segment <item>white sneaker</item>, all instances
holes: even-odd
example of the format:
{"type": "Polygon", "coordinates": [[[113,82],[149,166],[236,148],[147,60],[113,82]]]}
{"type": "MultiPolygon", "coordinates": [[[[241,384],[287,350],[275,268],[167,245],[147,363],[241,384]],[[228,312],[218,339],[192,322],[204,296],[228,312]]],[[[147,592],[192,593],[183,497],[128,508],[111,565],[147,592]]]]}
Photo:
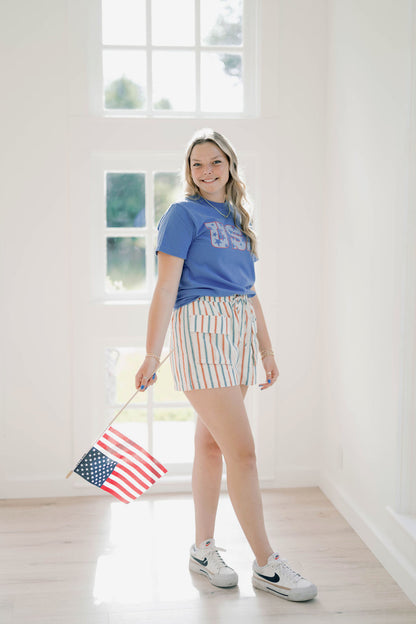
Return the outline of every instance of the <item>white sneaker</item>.
{"type": "Polygon", "coordinates": [[[193,545],[190,550],[190,554],[189,569],[195,572],[206,576],[213,585],[220,587],[230,587],[235,586],[238,582],[238,577],[235,571],[224,562],[218,551],[224,551],[226,550],[215,546],[215,540],[212,538],[203,542],[197,547],[193,545]]]}
{"type": "Polygon", "coordinates": [[[252,582],[254,587],[271,593],[282,598],[293,601],[305,601],[314,598],[317,594],[317,587],[290,568],[285,559],[280,558],[279,553],[273,553],[268,559],[268,563],[262,567],[258,566],[255,560],[253,564],[253,573],[252,582]]]}

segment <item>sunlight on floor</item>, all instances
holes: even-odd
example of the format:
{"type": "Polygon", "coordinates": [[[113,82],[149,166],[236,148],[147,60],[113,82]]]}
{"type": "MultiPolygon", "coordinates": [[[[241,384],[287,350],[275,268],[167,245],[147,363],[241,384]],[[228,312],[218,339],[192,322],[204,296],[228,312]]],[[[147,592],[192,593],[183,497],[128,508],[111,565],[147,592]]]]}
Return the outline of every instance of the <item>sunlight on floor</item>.
{"type": "Polygon", "coordinates": [[[247,544],[241,547],[241,531],[227,495],[220,495],[219,512],[222,527],[216,544],[227,548],[227,562],[239,572],[239,587],[227,589],[213,587],[203,576],[188,571],[189,549],[194,540],[194,509],[192,499],[189,495],[159,498],[145,495],[140,499],[128,505],[116,502],[111,503],[110,520],[107,542],[102,553],[98,556],[95,573],[93,596],[96,605],[104,604],[133,605],[146,605],[158,603],[183,602],[191,603],[201,599],[210,599],[215,594],[223,593],[231,601],[242,596],[254,596],[251,581],[251,567],[252,555],[247,544]]]}
{"type": "Polygon", "coordinates": [[[198,592],[190,581],[188,567],[188,553],[193,537],[193,506],[191,500],[181,500],[175,511],[175,507],[170,500],[154,500],[150,498],[127,505],[115,502],[111,506],[111,524],[107,549],[97,560],[94,588],[94,597],[96,604],[109,603],[135,604],[146,602],[162,602],[176,600],[189,600],[198,596],[198,592]],[[166,582],[167,569],[162,563],[167,557],[169,561],[169,582],[166,582]]]}

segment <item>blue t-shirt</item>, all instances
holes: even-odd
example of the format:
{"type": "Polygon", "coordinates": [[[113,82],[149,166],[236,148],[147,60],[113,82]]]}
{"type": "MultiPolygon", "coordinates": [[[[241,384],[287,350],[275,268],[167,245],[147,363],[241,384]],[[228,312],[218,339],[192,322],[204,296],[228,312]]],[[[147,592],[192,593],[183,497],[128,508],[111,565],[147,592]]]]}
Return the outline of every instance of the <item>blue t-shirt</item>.
{"type": "Polygon", "coordinates": [[[224,203],[210,202],[211,206],[201,198],[195,199],[188,199],[172,204],[160,220],[158,227],[159,232],[156,250],[184,259],[183,269],[179,285],[175,308],[185,305],[202,296],[226,296],[236,294],[246,294],[253,297],[255,293],[251,288],[255,282],[254,258],[250,250],[250,241],[234,223],[233,208],[227,218],[223,216],[228,213],[228,205],[224,203]]]}

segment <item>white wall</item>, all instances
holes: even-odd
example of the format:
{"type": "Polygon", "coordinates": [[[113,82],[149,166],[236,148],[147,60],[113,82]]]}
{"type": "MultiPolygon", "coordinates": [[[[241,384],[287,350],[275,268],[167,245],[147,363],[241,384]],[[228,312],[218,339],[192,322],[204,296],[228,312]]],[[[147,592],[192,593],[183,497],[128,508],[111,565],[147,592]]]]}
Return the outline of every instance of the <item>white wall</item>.
{"type": "Polygon", "coordinates": [[[61,478],[71,459],[71,350],[68,225],[68,103],[66,29],[66,4],[60,1],[41,0],[35,3],[14,1],[2,2],[0,21],[2,52],[0,56],[2,82],[1,111],[2,140],[1,263],[2,312],[1,335],[1,433],[2,493],[8,495],[23,493],[41,495],[50,492],[50,482],[61,478]]]}
{"type": "Polygon", "coordinates": [[[325,214],[324,297],[323,414],[323,453],[321,487],[409,593],[416,600],[416,544],[392,520],[388,507],[394,508],[397,498],[398,458],[397,454],[401,404],[402,361],[401,340],[403,305],[403,267],[406,238],[406,212],[416,208],[408,205],[410,142],[409,131],[411,110],[412,2],[339,0],[329,3],[328,98],[327,200],[325,214]]]}
{"type": "MultiPolygon", "coordinates": [[[[276,477],[278,485],[313,485],[317,483],[320,451],[320,437],[322,408],[321,399],[322,266],[325,139],[327,23],[326,18],[327,9],[325,1],[286,0],[278,3],[277,27],[274,36],[277,43],[275,55],[267,65],[270,73],[278,72],[278,92],[276,102],[277,128],[272,140],[278,153],[278,166],[272,177],[264,181],[269,190],[276,182],[277,194],[273,209],[277,211],[276,236],[270,237],[270,244],[276,247],[275,270],[269,265],[267,274],[270,281],[275,273],[276,302],[275,306],[276,346],[280,376],[278,384],[276,421],[277,459],[276,477]]],[[[267,228],[268,214],[263,223],[267,228]]]]}

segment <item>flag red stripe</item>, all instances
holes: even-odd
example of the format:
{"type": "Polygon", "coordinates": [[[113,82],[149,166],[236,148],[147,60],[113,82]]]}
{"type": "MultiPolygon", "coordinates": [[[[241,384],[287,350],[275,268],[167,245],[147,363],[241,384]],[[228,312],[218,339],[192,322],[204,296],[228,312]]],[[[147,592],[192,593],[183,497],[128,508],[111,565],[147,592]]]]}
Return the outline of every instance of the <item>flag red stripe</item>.
{"type": "Polygon", "coordinates": [[[149,489],[150,486],[142,481],[131,471],[125,466],[120,463],[117,465],[117,469],[125,471],[129,476],[133,479],[141,486],[145,489],[149,489]]]}
{"type": "Polygon", "coordinates": [[[126,494],[130,499],[134,500],[136,497],[125,489],[122,485],[113,480],[110,477],[106,479],[105,483],[108,483],[112,485],[122,492],[126,494]]]}
{"type": "Polygon", "coordinates": [[[125,483],[134,491],[139,495],[140,495],[144,492],[143,491],[139,489],[134,485],[133,485],[129,479],[128,479],[123,475],[118,472],[117,467],[111,474],[119,479],[125,483]]]}
{"type": "Polygon", "coordinates": [[[155,458],[148,453],[148,452],[133,441],[116,429],[110,426],[108,430],[117,435],[126,442],[127,442],[135,448],[143,453],[147,457],[161,470],[165,473],[167,473],[167,469],[155,458]]]}
{"type": "Polygon", "coordinates": [[[117,498],[121,501],[125,503],[129,503],[130,501],[131,500],[126,500],[116,492],[109,488],[104,485],[102,485],[100,489],[104,490],[111,494],[117,498]]]}
{"type": "Polygon", "coordinates": [[[109,441],[119,448],[119,449],[132,456],[134,459],[142,464],[158,478],[160,477],[160,474],[149,464],[141,457],[131,450],[126,446],[120,442],[113,438],[106,432],[102,437],[109,441]]]}
{"type": "Polygon", "coordinates": [[[135,470],[141,474],[153,484],[155,483],[152,477],[146,473],[134,462],[128,458],[121,454],[116,451],[102,442],[101,438],[97,443],[97,444],[114,456],[121,460],[125,461],[128,465],[132,466],[135,470]]]}
{"type": "MultiPolygon", "coordinates": [[[[151,471],[158,478],[160,478],[160,474],[154,467],[149,464],[139,455],[116,439],[111,437],[107,432],[102,436],[111,441],[119,448],[133,457],[138,461],[139,461],[151,471]]],[[[120,435],[120,437],[128,443],[131,446],[137,447],[140,451],[154,463],[154,458],[143,449],[139,446],[134,443],[128,438],[120,435]]],[[[112,433],[117,434],[117,430],[112,429],[112,433]]]]}

